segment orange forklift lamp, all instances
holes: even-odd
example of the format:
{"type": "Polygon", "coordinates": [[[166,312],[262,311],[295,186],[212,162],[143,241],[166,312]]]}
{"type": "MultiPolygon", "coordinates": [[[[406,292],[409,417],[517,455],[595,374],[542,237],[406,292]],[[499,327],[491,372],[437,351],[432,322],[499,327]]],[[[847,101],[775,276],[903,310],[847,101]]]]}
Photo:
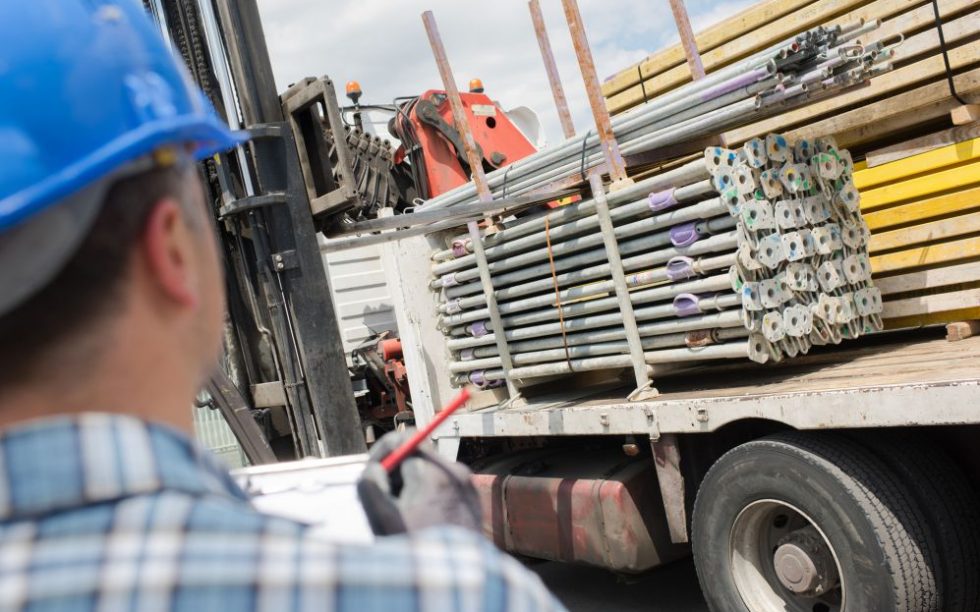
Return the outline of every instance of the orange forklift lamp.
{"type": "Polygon", "coordinates": [[[472,93],[484,93],[484,86],[482,82],[479,78],[472,78],[469,83],[469,91],[472,93]]]}
{"type": "Polygon", "coordinates": [[[356,105],[358,101],[362,94],[362,90],[360,85],[358,81],[353,80],[346,82],[346,96],[356,105]]]}

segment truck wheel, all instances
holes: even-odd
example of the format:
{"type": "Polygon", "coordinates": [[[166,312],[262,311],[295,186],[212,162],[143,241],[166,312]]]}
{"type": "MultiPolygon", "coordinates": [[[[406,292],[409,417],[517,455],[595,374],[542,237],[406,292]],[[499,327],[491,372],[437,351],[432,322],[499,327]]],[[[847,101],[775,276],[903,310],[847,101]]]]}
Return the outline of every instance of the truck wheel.
{"type": "Polygon", "coordinates": [[[980,609],[980,503],[967,478],[953,460],[939,449],[909,435],[877,432],[873,435],[856,439],[863,442],[889,466],[906,483],[920,505],[940,551],[943,577],[944,612],[975,612],[980,609]]]}
{"type": "Polygon", "coordinates": [[[922,612],[941,611],[941,577],[935,548],[917,501],[880,459],[848,440],[834,435],[785,433],[746,443],[728,452],[713,465],[699,488],[693,513],[692,546],[702,590],[713,612],[826,612],[844,610],[922,612]]]}

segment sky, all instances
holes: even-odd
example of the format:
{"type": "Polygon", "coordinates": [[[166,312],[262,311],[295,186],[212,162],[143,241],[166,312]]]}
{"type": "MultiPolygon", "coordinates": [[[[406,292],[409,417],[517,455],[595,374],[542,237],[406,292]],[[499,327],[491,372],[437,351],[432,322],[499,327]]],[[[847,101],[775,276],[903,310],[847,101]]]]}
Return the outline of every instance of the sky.
{"type": "MultiPolygon", "coordinates": [[[[390,103],[395,96],[417,95],[429,89],[441,89],[441,83],[421,19],[422,11],[433,10],[458,85],[464,92],[471,77],[483,80],[487,94],[505,109],[526,105],[537,112],[549,143],[562,141],[561,130],[525,0],[258,0],[277,85],[280,91],[306,76],[329,76],[337,85],[341,96],[344,82],[357,79],[363,90],[362,103],[390,103]]],[[[578,0],[600,80],[679,40],[667,0],[578,0]]],[[[591,127],[592,119],[560,0],[539,0],[576,129],[580,132],[591,127]]],[[[686,4],[695,32],[730,16],[750,5],[753,0],[687,0],[686,4]]]]}

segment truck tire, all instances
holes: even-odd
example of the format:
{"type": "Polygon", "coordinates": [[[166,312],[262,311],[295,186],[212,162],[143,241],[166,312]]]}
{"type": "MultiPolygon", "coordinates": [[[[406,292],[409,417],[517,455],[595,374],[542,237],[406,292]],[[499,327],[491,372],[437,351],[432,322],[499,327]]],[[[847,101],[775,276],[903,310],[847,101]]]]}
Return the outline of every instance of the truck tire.
{"type": "Polygon", "coordinates": [[[917,500],[883,461],[854,442],[832,434],[806,434],[794,432],[767,437],[738,446],[721,457],[708,472],[697,493],[692,522],[692,548],[702,590],[712,612],[828,612],[838,610],[925,612],[942,611],[941,574],[938,553],[917,500]]]}
{"type": "Polygon", "coordinates": [[[975,612],[980,610],[980,501],[965,475],[950,457],[938,448],[908,435],[886,432],[878,432],[861,440],[897,474],[903,479],[923,510],[929,529],[941,552],[940,560],[943,577],[944,612],[975,612]]]}

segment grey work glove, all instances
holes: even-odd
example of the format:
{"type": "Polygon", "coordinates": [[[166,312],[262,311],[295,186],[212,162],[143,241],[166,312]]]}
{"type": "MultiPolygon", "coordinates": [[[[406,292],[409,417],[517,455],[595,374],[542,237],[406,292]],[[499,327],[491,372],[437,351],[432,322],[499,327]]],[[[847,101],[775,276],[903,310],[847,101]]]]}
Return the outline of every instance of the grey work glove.
{"type": "Polygon", "coordinates": [[[481,512],[478,496],[470,480],[471,471],[462,464],[448,461],[431,450],[420,448],[410,455],[389,475],[379,462],[410,437],[408,433],[392,432],[382,437],[370,450],[368,463],[358,484],[358,493],[373,532],[377,535],[390,535],[420,530],[428,527],[452,525],[481,532],[481,512]]]}

